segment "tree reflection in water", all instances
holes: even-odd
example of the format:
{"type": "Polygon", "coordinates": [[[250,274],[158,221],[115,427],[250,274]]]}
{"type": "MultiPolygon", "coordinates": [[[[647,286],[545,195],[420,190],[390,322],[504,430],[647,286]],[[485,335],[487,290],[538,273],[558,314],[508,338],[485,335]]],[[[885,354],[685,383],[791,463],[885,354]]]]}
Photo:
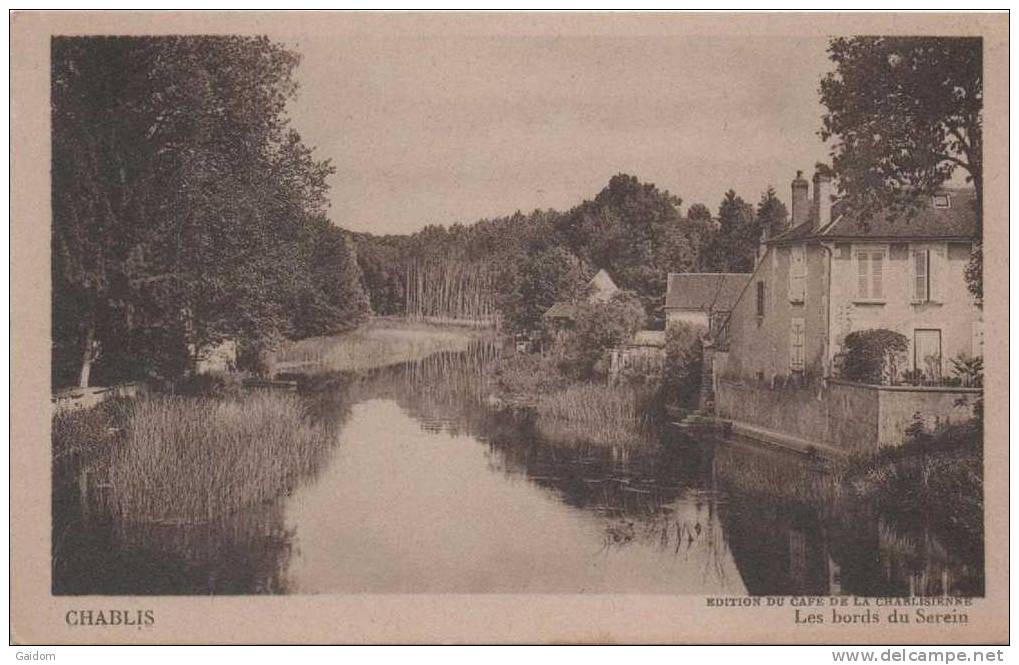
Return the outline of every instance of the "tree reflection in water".
{"type": "MultiPolygon", "coordinates": [[[[311,414],[343,428],[353,405],[370,400],[391,400],[419,423],[422,432],[473,438],[483,445],[489,473],[524,479],[551,500],[577,510],[599,525],[602,535],[600,556],[613,558],[636,546],[699,566],[704,588],[743,588],[751,595],[792,594],[847,594],[875,596],[983,595],[983,549],[969,538],[949,538],[935,517],[898,516],[859,502],[818,500],[820,494],[831,491],[832,480],[811,460],[730,442],[687,440],[659,432],[613,445],[585,443],[575,430],[564,433],[542,429],[529,412],[499,409],[493,404],[490,366],[500,348],[490,339],[463,353],[438,353],[417,362],[380,369],[361,376],[329,373],[298,377],[311,414]]],[[[286,497],[201,525],[147,525],[114,523],[102,517],[101,505],[79,506],[70,482],[55,483],[54,558],[54,592],[123,594],[288,593],[287,569],[300,552],[283,516],[286,497]]]]}

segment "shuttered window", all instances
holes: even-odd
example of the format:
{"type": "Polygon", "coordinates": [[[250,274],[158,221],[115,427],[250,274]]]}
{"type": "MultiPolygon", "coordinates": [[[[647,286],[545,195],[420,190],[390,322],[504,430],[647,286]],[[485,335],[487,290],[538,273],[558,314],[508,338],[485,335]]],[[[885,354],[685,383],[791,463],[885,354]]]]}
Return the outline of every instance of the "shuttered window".
{"type": "Polygon", "coordinates": [[[879,300],[883,298],[883,274],[884,250],[861,250],[856,253],[857,269],[858,274],[857,297],[866,300],[879,300]]]}
{"type": "Polygon", "coordinates": [[[765,314],[765,283],[762,281],[758,281],[757,284],[756,298],[757,316],[762,318],[765,314]]]}
{"type": "Polygon", "coordinates": [[[929,250],[918,250],[913,253],[913,298],[914,302],[927,302],[931,300],[931,278],[930,271],[931,263],[929,250]]]}
{"type": "Polygon", "coordinates": [[[802,371],[804,367],[805,326],[803,318],[792,318],[790,330],[790,369],[796,371],[802,371]]]}
{"type": "Polygon", "coordinates": [[[802,245],[791,247],[789,274],[789,300],[792,302],[803,302],[804,300],[806,269],[805,249],[802,245]]]}

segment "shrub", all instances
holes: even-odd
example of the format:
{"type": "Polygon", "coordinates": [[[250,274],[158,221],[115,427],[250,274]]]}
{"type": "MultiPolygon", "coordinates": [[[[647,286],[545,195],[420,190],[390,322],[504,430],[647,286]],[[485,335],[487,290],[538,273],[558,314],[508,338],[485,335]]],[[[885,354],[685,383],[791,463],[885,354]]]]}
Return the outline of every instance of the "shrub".
{"type": "Polygon", "coordinates": [[[970,356],[964,353],[961,353],[951,360],[953,368],[953,372],[958,378],[963,386],[978,387],[982,387],[983,375],[983,362],[982,357],[976,357],[970,356]]]}
{"type": "Polygon", "coordinates": [[[703,350],[701,339],[706,332],[705,328],[684,323],[677,323],[666,329],[665,360],[659,398],[666,403],[691,408],[696,406],[702,380],[703,350]]]}
{"type": "Polygon", "coordinates": [[[851,333],[844,338],[845,354],[841,367],[842,378],[863,383],[880,384],[889,384],[895,381],[899,376],[900,369],[904,363],[904,354],[908,347],[908,339],[904,336],[888,329],[871,329],[851,333]]]}
{"type": "Polygon", "coordinates": [[[568,379],[560,373],[552,359],[538,354],[519,353],[502,356],[496,366],[494,372],[499,392],[517,404],[533,403],[539,395],[563,391],[569,384],[568,379]]]}
{"type": "Polygon", "coordinates": [[[638,297],[630,291],[620,291],[608,303],[578,303],[574,328],[564,341],[560,368],[570,378],[581,380],[607,375],[606,352],[631,338],[644,325],[645,313],[638,297]]]}
{"type": "Polygon", "coordinates": [[[173,389],[175,393],[183,396],[202,397],[234,397],[240,394],[243,375],[237,373],[219,372],[212,372],[200,374],[193,374],[177,382],[173,389]]]}

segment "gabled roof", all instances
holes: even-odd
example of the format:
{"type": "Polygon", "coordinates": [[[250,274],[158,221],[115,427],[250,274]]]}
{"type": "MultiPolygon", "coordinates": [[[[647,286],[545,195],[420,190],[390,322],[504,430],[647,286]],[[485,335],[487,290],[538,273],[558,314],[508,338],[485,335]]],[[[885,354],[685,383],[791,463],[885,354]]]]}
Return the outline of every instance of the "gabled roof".
{"type": "Polygon", "coordinates": [[[576,316],[578,308],[576,304],[569,302],[561,302],[553,305],[543,314],[543,317],[553,319],[557,318],[564,319],[574,319],[576,316]]]}
{"type": "Polygon", "coordinates": [[[977,234],[977,222],[975,206],[975,192],[971,189],[946,189],[938,194],[948,196],[948,208],[934,207],[932,198],[926,198],[923,207],[913,215],[894,214],[889,211],[881,212],[865,220],[855,214],[841,201],[836,201],[832,206],[832,222],[822,229],[814,229],[813,220],[809,220],[769,240],[769,243],[781,244],[810,238],[827,239],[906,239],[919,238],[942,239],[974,239],[977,234]]]}
{"type": "MultiPolygon", "coordinates": [[[[616,293],[620,290],[606,270],[600,269],[587,284],[587,302],[596,303],[608,303],[616,293]]],[[[551,306],[542,316],[548,318],[575,319],[578,309],[577,304],[570,302],[560,302],[551,306]]]]}
{"type": "Polygon", "coordinates": [[[588,283],[589,295],[588,299],[592,302],[607,302],[619,289],[606,270],[600,269],[588,283]]]}
{"type": "Polygon", "coordinates": [[[668,278],[665,309],[698,310],[708,312],[730,311],[750,278],[751,273],[669,273],[668,278]]]}

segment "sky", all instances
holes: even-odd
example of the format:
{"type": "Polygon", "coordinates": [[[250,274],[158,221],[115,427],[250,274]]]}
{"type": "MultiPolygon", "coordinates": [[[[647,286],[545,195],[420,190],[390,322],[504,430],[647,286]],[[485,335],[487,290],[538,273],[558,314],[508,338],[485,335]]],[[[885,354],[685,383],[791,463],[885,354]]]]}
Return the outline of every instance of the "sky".
{"type": "Polygon", "coordinates": [[[287,41],[303,58],[297,72],[301,90],[289,109],[293,124],[320,158],[330,158],[337,171],[330,181],[331,217],[335,224],[354,231],[409,234],[428,224],[463,223],[542,208],[567,209],[596,195],[615,173],[628,173],[682,198],[684,212],[691,203],[705,203],[713,212],[728,188],[754,203],[770,185],[788,205],[790,183],[799,168],[810,174],[817,161],[827,161],[828,149],[817,135],[820,125],[819,80],[832,67],[825,54],[826,40],[812,37],[725,35],[698,36],[524,35],[331,35],[322,33],[287,41]]]}

